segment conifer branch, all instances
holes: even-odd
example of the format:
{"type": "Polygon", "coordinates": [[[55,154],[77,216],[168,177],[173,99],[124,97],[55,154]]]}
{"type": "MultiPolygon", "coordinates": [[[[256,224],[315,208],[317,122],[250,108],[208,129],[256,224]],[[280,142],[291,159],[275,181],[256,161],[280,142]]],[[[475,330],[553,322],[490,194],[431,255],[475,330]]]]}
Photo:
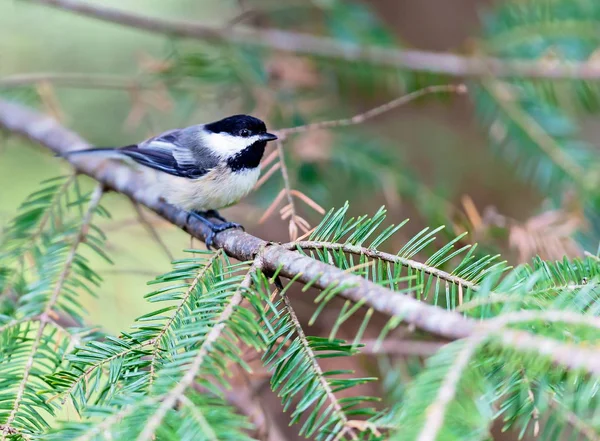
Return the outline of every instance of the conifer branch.
{"type": "Polygon", "coordinates": [[[306,250],[312,249],[316,250],[320,249],[325,250],[341,250],[347,253],[358,255],[364,255],[370,258],[376,259],[398,264],[407,267],[429,274],[444,281],[476,291],[478,288],[477,284],[439,269],[414,260],[369,248],[354,245],[339,243],[315,241],[297,241],[282,245],[290,250],[299,248],[306,250]]]}
{"type": "Polygon", "coordinates": [[[508,90],[509,86],[503,83],[486,80],[482,82],[482,86],[490,93],[501,108],[515,124],[521,128],[535,143],[544,154],[559,168],[583,188],[587,188],[589,184],[585,180],[586,174],[583,168],[568,155],[546,131],[527,113],[514,103],[513,92],[508,90]]]}
{"type": "Polygon", "coordinates": [[[199,271],[181,299],[174,312],[161,329],[155,338],[154,338],[148,343],[153,345],[153,349],[151,355],[150,371],[149,382],[151,387],[155,374],[155,364],[157,355],[160,348],[161,341],[163,337],[167,332],[190,297],[208,271],[211,269],[215,261],[220,258],[222,254],[222,250],[218,250],[199,271]]]}
{"type": "MultiPolygon", "coordinates": [[[[326,394],[329,401],[333,407],[333,411],[339,418],[345,428],[349,421],[342,407],[334,393],[323,371],[317,361],[317,356],[311,348],[306,336],[287,295],[282,296],[287,311],[303,349],[310,360],[313,371],[326,394]]],[[[353,430],[347,430],[353,440],[357,440],[358,439],[353,430]]]]}
{"type": "Polygon", "coordinates": [[[103,186],[99,183],[92,194],[86,213],[83,218],[77,235],[74,239],[59,276],[51,296],[48,301],[40,317],[40,323],[33,341],[30,353],[23,370],[23,376],[19,384],[12,409],[5,423],[0,440],[5,441],[12,424],[16,417],[20,407],[21,401],[24,396],[38,350],[42,341],[43,334],[47,324],[52,322],[49,315],[56,304],[65,282],[71,272],[79,245],[84,241],[94,213],[99,204],[103,194],[103,186]]]}
{"type": "Polygon", "coordinates": [[[238,289],[227,302],[226,306],[216,320],[214,325],[203,340],[202,343],[183,378],[166,394],[160,399],[161,403],[155,412],[148,420],[136,441],[151,441],[158,427],[163,420],[167,412],[177,403],[194,381],[212,347],[225,329],[227,322],[231,317],[235,311],[236,307],[240,305],[243,299],[243,291],[250,287],[252,280],[252,275],[260,265],[256,264],[250,268],[238,289]]]}
{"type": "Polygon", "coordinates": [[[561,79],[581,79],[596,80],[600,78],[600,66],[592,60],[588,62],[578,62],[558,63],[554,62],[517,60],[510,61],[482,56],[466,56],[449,53],[399,49],[360,45],[338,41],[334,39],[275,29],[260,29],[241,26],[225,26],[217,27],[193,21],[158,18],[95,4],[87,3],[75,0],[29,0],[29,2],[52,7],[92,18],[133,28],[176,37],[196,39],[216,43],[229,43],[254,46],[312,56],[316,56],[355,62],[359,61],[402,69],[435,73],[461,77],[507,77],[561,79]]]}
{"type": "Polygon", "coordinates": [[[426,411],[426,416],[422,430],[416,439],[419,441],[435,441],[443,425],[447,408],[454,398],[460,381],[471,359],[482,342],[485,338],[485,334],[480,334],[466,340],[463,347],[459,352],[454,362],[446,374],[443,382],[438,391],[437,396],[426,411]]]}
{"type": "MultiPolygon", "coordinates": [[[[226,254],[241,261],[254,260],[263,247],[260,259],[264,270],[268,272],[278,271],[281,276],[295,279],[301,283],[309,283],[317,288],[324,289],[334,284],[341,284],[345,287],[340,290],[340,295],[354,302],[365,302],[376,311],[389,315],[401,317],[403,321],[420,329],[451,339],[463,338],[472,334],[476,322],[457,313],[424,303],[410,297],[399,295],[362,277],[346,273],[342,270],[238,230],[229,230],[216,235],[215,245],[223,249],[226,254]]],[[[143,184],[138,174],[127,167],[116,162],[92,157],[74,156],[69,160],[76,170],[102,183],[104,187],[121,193],[152,210],[198,239],[204,240],[209,232],[205,225],[188,216],[185,212],[157,199],[143,184]]],[[[0,127],[25,137],[48,148],[58,154],[90,147],[83,139],[64,128],[54,120],[20,105],[0,100],[0,127]]]]}
{"type": "Polygon", "coordinates": [[[517,331],[505,329],[499,332],[498,338],[501,344],[519,351],[530,353],[534,353],[548,358],[555,364],[571,370],[584,370],[595,376],[600,376],[600,356],[597,348],[586,348],[579,345],[561,342],[551,338],[536,335],[523,331],[517,331]]]}
{"type": "Polygon", "coordinates": [[[555,397],[551,397],[548,402],[549,406],[565,420],[575,429],[582,433],[589,441],[600,441],[600,434],[597,429],[594,428],[593,425],[586,421],[570,410],[563,404],[558,401],[555,397]]]}
{"type": "Polygon", "coordinates": [[[198,407],[186,396],[182,395],[179,399],[179,402],[189,410],[191,415],[195,419],[199,426],[202,430],[202,436],[208,441],[219,441],[218,437],[198,407]]]}
{"type": "Polygon", "coordinates": [[[132,352],[140,350],[152,344],[152,341],[148,341],[132,346],[90,365],[87,369],[76,378],[74,380],[68,388],[55,395],[50,397],[48,401],[51,401],[59,397],[64,396],[63,401],[66,401],[66,397],[72,393],[80,383],[86,380],[93,372],[114,360],[127,355],[132,352]]]}

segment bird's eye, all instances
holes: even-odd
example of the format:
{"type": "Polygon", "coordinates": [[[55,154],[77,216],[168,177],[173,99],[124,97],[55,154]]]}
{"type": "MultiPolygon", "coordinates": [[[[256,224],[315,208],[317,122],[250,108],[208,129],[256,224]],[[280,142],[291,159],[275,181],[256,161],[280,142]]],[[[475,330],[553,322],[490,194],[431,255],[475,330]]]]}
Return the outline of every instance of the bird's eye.
{"type": "Polygon", "coordinates": [[[240,132],[240,136],[245,137],[249,137],[250,135],[250,131],[247,129],[242,129],[240,132]]]}

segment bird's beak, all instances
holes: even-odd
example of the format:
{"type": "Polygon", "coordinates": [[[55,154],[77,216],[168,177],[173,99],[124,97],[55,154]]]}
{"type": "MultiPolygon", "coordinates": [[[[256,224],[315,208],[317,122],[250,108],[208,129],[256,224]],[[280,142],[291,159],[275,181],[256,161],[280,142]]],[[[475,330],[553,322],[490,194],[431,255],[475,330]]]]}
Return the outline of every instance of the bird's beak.
{"type": "Polygon", "coordinates": [[[266,141],[273,141],[278,139],[279,138],[275,135],[270,133],[265,133],[261,135],[261,140],[266,141]]]}

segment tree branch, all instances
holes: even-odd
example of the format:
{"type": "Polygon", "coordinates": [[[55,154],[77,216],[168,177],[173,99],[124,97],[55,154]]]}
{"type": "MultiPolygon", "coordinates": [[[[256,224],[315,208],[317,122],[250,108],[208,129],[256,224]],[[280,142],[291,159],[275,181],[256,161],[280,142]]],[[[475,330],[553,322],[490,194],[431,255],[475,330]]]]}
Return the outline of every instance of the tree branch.
{"type": "Polygon", "coordinates": [[[73,12],[80,15],[151,32],[218,43],[225,42],[244,45],[249,45],[309,55],[353,61],[360,61],[397,68],[463,77],[485,77],[491,75],[498,77],[520,77],[558,79],[569,79],[576,78],[592,80],[600,79],[600,64],[592,62],[577,63],[573,62],[564,63],[517,60],[513,61],[484,57],[472,57],[445,53],[366,46],[340,42],[335,39],[273,29],[259,29],[240,26],[228,26],[216,27],[193,21],[157,18],[103,6],[85,3],[75,0],[28,0],[31,2],[73,12]]]}
{"type": "MultiPolygon", "coordinates": [[[[426,304],[410,297],[401,295],[358,276],[347,273],[337,268],[238,230],[228,230],[215,236],[215,246],[222,248],[230,256],[242,261],[253,260],[261,248],[265,248],[260,257],[263,269],[268,272],[278,271],[281,276],[289,278],[295,277],[301,283],[310,283],[317,288],[324,289],[334,284],[343,284],[340,295],[355,302],[364,301],[375,310],[384,314],[402,317],[404,321],[422,330],[451,339],[463,338],[471,334],[477,322],[456,313],[426,304]]],[[[193,218],[188,220],[187,213],[156,198],[143,183],[139,173],[118,162],[90,156],[75,156],[69,159],[77,171],[87,175],[98,181],[107,189],[116,191],[149,208],[170,222],[186,231],[194,237],[203,240],[209,232],[206,226],[193,218]]],[[[40,144],[59,154],[90,147],[87,142],[52,119],[20,105],[0,100],[0,127],[40,144]]]]}

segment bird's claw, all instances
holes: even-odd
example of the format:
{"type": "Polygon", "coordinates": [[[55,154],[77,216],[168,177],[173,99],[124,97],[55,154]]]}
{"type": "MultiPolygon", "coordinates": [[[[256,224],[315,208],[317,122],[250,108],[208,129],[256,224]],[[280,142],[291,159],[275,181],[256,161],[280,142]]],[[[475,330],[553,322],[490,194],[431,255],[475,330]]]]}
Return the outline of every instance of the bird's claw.
{"type": "Polygon", "coordinates": [[[190,212],[190,215],[203,223],[210,229],[209,233],[205,236],[205,243],[208,249],[212,248],[214,244],[214,239],[217,234],[223,231],[234,228],[239,228],[245,231],[243,226],[237,223],[225,221],[216,211],[208,212],[190,212]],[[216,224],[212,222],[207,218],[210,217],[214,217],[220,220],[223,220],[223,223],[216,224]],[[215,217],[214,213],[218,214],[215,217]]]}
{"type": "Polygon", "coordinates": [[[213,224],[209,225],[210,229],[209,233],[205,239],[205,243],[209,251],[213,247],[214,243],[214,239],[217,234],[223,231],[235,228],[239,228],[245,231],[243,226],[237,223],[231,222],[225,222],[218,224],[213,224]]]}

